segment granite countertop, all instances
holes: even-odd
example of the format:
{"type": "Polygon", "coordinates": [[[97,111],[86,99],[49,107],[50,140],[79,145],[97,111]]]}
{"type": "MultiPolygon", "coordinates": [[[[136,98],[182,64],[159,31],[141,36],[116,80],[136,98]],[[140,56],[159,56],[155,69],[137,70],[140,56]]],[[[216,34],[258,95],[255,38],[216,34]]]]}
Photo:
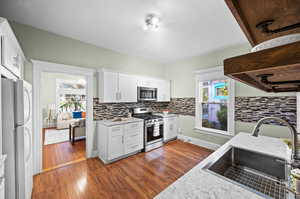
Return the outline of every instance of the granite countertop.
{"type": "Polygon", "coordinates": [[[124,124],[138,122],[142,122],[145,120],[141,119],[140,119],[132,117],[133,118],[128,118],[125,120],[121,121],[105,120],[101,120],[95,121],[99,124],[101,124],[107,126],[111,126],[124,124]]]}
{"type": "Polygon", "coordinates": [[[240,199],[244,198],[251,199],[262,199],[263,197],[219,177],[204,170],[203,167],[211,161],[220,157],[225,150],[232,146],[258,152],[277,157],[290,161],[291,151],[284,142],[280,139],[263,136],[254,137],[246,133],[239,133],[225,144],[197,165],[187,173],[176,181],[155,197],[155,199],[228,199],[240,199]]]}

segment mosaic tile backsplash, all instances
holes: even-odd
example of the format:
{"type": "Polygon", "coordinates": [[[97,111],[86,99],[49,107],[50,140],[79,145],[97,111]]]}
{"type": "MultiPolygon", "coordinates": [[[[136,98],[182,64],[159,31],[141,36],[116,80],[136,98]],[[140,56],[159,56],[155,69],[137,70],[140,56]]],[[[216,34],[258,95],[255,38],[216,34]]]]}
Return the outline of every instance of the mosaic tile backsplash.
{"type": "MultiPolygon", "coordinates": [[[[260,119],[264,117],[272,116],[274,117],[278,117],[287,121],[292,125],[296,125],[297,115],[296,96],[284,96],[282,97],[235,97],[235,121],[250,122],[256,122],[260,119]]],[[[274,122],[269,122],[269,124],[274,124],[274,122]]]]}
{"type": "Polygon", "coordinates": [[[195,116],[195,98],[172,98],[169,104],[168,109],[172,112],[177,114],[186,115],[195,116]]]}
{"type": "Polygon", "coordinates": [[[127,103],[101,103],[98,98],[94,98],[94,119],[96,120],[111,119],[115,117],[125,117],[128,115],[129,111],[130,108],[145,107],[150,107],[152,108],[154,112],[161,112],[165,109],[169,110],[173,113],[184,115],[189,115],[194,116],[195,114],[195,98],[172,98],[170,102],[149,102],[127,103]]]}
{"type": "Polygon", "coordinates": [[[133,108],[144,107],[150,107],[156,112],[160,112],[165,109],[167,109],[169,102],[148,102],[128,103],[101,103],[98,98],[94,98],[94,120],[112,119],[116,117],[127,117],[129,112],[129,109],[133,108]]]}
{"type": "MultiPolygon", "coordinates": [[[[290,122],[291,124],[296,125],[296,96],[284,96],[282,97],[235,97],[235,121],[250,122],[256,122],[263,117],[272,116],[278,117],[286,120],[290,122]]],[[[168,109],[172,112],[177,114],[195,116],[195,98],[172,98],[170,102],[155,102],[121,103],[101,103],[98,98],[94,98],[94,119],[97,120],[107,119],[111,119],[115,117],[127,117],[130,108],[141,107],[150,107],[156,112],[160,112],[165,109],[168,109]]],[[[268,124],[275,124],[272,121],[268,124]]]]}

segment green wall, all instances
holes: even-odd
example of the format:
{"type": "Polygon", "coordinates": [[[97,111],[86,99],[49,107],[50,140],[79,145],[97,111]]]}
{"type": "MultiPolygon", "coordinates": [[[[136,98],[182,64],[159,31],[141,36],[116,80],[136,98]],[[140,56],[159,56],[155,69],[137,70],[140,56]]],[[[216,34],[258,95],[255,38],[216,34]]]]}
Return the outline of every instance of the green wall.
{"type": "MultiPolygon", "coordinates": [[[[194,72],[201,69],[223,65],[223,60],[227,58],[247,53],[250,51],[251,45],[246,44],[242,45],[234,46],[231,47],[191,58],[177,62],[166,65],[166,78],[171,79],[172,83],[171,93],[172,97],[195,97],[195,76],[194,72]]],[[[200,139],[206,141],[218,144],[222,144],[226,142],[230,138],[224,136],[209,134],[205,132],[194,129],[194,122],[195,118],[191,116],[180,116],[180,130],[183,135],[200,139]]],[[[272,94],[253,88],[241,83],[236,82],[235,89],[235,96],[278,96],[295,95],[295,93],[272,94]]],[[[275,137],[290,137],[286,127],[277,126],[273,125],[264,125],[263,128],[262,134],[275,137]]],[[[251,132],[256,123],[235,122],[235,133],[242,132],[251,132]]]]}
{"type": "MultiPolygon", "coordinates": [[[[164,66],[165,65],[138,57],[130,56],[99,47],[76,40],[45,31],[29,26],[13,22],[10,23],[17,37],[28,60],[32,59],[51,62],[84,67],[95,68],[106,68],[134,74],[160,77],[164,77],[164,66]]],[[[25,79],[31,82],[32,78],[32,64],[27,62],[25,73],[25,79]]]]}

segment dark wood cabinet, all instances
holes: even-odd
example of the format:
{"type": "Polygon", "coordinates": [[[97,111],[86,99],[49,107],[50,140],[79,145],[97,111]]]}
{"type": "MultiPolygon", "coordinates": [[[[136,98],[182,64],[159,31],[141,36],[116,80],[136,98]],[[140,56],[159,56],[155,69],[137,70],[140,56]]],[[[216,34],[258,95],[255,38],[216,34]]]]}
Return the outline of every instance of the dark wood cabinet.
{"type": "MultiPolygon", "coordinates": [[[[224,60],[224,71],[225,75],[249,85],[268,92],[291,92],[300,91],[300,41],[293,43],[268,49],[231,58],[224,60]]],[[[282,36],[295,33],[300,33],[300,0],[225,0],[229,8],[243,31],[247,37],[252,46],[254,46],[268,40],[282,36]]]]}
{"type": "Polygon", "coordinates": [[[229,8],[243,31],[247,37],[252,46],[254,46],[260,43],[277,37],[294,33],[300,33],[300,0],[224,0],[229,8]],[[261,25],[265,22],[266,27],[271,31],[283,29],[282,31],[271,33],[273,32],[264,32],[262,26],[258,26],[259,24],[261,25]],[[298,24],[299,24],[299,27],[295,27],[287,30],[285,30],[283,28],[292,26],[298,24]]]}

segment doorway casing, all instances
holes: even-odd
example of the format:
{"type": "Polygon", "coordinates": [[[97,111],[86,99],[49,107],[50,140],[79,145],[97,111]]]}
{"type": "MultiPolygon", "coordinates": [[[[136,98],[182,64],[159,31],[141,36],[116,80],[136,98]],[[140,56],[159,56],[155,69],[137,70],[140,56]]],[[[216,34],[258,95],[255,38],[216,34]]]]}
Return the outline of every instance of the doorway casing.
{"type": "Polygon", "coordinates": [[[93,82],[94,74],[95,70],[88,68],[53,63],[36,60],[31,60],[33,64],[33,133],[33,160],[34,166],[33,170],[34,174],[42,173],[42,134],[41,136],[42,128],[42,121],[41,98],[41,76],[42,72],[64,73],[72,75],[77,75],[84,76],[86,80],[87,85],[86,94],[86,131],[86,157],[88,158],[93,157],[93,138],[95,137],[94,133],[93,120],[93,82]]]}

